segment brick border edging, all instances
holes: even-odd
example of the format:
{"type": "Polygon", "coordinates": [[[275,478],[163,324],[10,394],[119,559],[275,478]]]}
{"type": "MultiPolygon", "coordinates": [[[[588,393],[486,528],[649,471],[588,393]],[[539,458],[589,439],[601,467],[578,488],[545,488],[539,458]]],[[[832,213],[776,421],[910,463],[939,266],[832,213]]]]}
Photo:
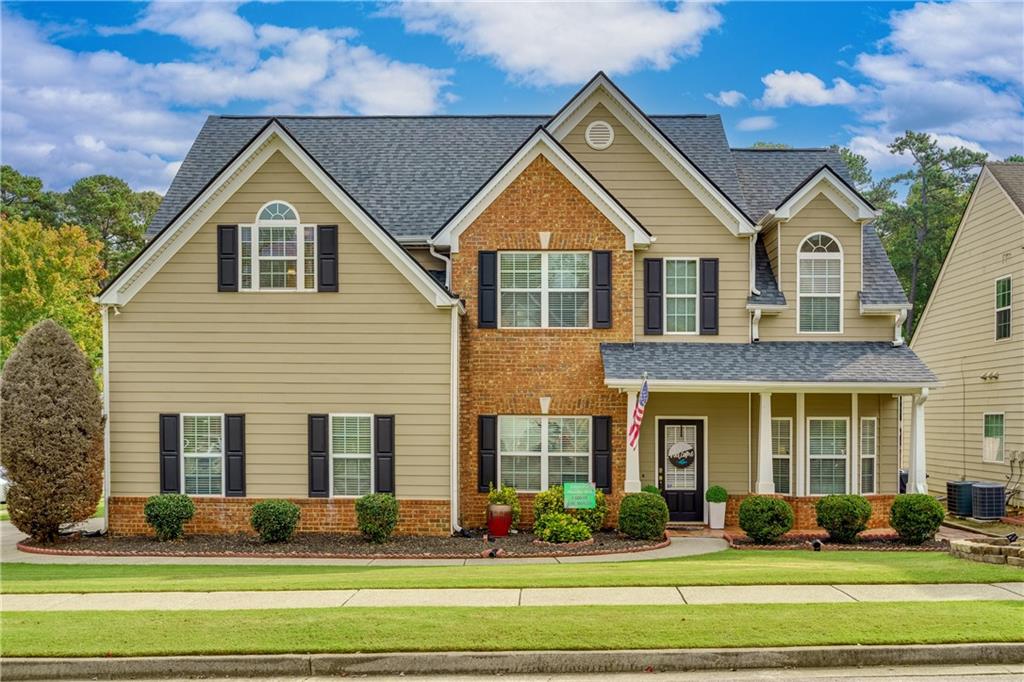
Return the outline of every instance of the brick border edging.
{"type": "MultiPolygon", "coordinates": [[[[751,544],[738,542],[740,538],[745,536],[734,535],[728,532],[724,532],[723,537],[728,543],[729,548],[740,550],[783,551],[809,551],[807,544],[815,539],[825,539],[816,535],[794,536],[787,538],[791,542],[781,542],[777,544],[751,544]]],[[[905,551],[916,552],[948,552],[948,542],[944,546],[936,547],[929,547],[906,545],[891,547],[884,547],[853,544],[823,544],[823,551],[860,551],[883,552],[905,551]]],[[[872,539],[891,539],[899,537],[895,534],[890,535],[873,535],[872,539]]]]}

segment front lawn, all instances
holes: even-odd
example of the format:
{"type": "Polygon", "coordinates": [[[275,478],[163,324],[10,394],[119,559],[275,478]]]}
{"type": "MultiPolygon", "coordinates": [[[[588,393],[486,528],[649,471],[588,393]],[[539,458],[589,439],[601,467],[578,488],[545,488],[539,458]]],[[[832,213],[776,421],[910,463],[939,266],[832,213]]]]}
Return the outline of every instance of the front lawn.
{"type": "Polygon", "coordinates": [[[1006,582],[1022,580],[1022,572],[1012,567],[962,561],[940,552],[836,552],[728,550],[712,554],[678,559],[609,563],[543,564],[504,563],[496,559],[492,564],[442,567],[385,567],[267,564],[263,565],[199,564],[180,565],[48,564],[10,563],[0,564],[0,593],[174,591],[307,590],[359,588],[432,588],[728,585],[778,584],[1006,582]]]}

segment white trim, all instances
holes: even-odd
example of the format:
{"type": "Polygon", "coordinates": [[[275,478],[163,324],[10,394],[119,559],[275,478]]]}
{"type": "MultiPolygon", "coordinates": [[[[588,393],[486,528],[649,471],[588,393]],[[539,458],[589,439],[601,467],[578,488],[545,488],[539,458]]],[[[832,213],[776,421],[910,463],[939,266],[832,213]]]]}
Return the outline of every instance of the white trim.
{"type": "MultiPolygon", "coordinates": [[[[254,223],[238,225],[239,233],[238,276],[238,292],[243,293],[270,293],[279,292],[306,293],[318,291],[316,260],[318,232],[316,224],[305,224],[300,221],[261,221],[257,219],[254,223]],[[296,254],[295,258],[275,256],[260,256],[258,252],[260,229],[293,228],[296,232],[296,254]],[[261,287],[259,280],[261,261],[296,261],[296,287],[261,287]],[[249,244],[250,252],[250,286],[245,288],[242,284],[243,273],[242,240],[241,229],[250,230],[249,244]],[[305,287],[306,263],[305,247],[307,242],[305,232],[312,229],[313,261],[313,283],[311,287],[305,287]]],[[[267,203],[281,203],[289,206],[298,217],[298,212],[285,201],[275,200],[267,203]]]]}
{"type": "Polygon", "coordinates": [[[1005,464],[1006,438],[1006,427],[1005,412],[984,412],[982,416],[981,445],[982,462],[989,464],[1005,464]],[[1002,417],[1002,423],[1003,431],[1001,445],[1001,449],[1002,459],[987,459],[985,456],[985,423],[988,416],[998,416],[1002,417]]]}
{"type": "Polygon", "coordinates": [[[830,168],[824,167],[809,179],[771,214],[771,221],[790,220],[820,194],[824,195],[852,221],[861,223],[876,219],[881,213],[874,209],[855,192],[851,189],[830,168]]]}
{"type": "Polygon", "coordinates": [[[499,329],[556,329],[592,329],[593,319],[593,259],[590,252],[580,251],[546,251],[506,250],[497,252],[497,312],[499,329]],[[539,288],[502,288],[501,283],[501,267],[502,255],[513,254],[539,255],[541,259],[541,280],[539,288]],[[549,300],[551,292],[564,293],[581,293],[586,291],[588,303],[588,316],[586,324],[579,326],[551,326],[549,316],[549,300]],[[588,284],[586,288],[552,288],[549,283],[549,259],[550,255],[574,255],[586,257],[588,277],[588,284]],[[501,298],[506,293],[538,293],[540,297],[540,326],[525,326],[507,325],[503,324],[501,298]]]}
{"type": "Polygon", "coordinates": [[[849,458],[847,484],[847,494],[860,494],[860,430],[859,395],[855,393],[850,393],[851,407],[849,429],[847,450],[849,458]],[[851,431],[856,425],[858,432],[855,436],[851,431]]]}
{"type": "Polygon", "coordinates": [[[851,457],[850,446],[852,435],[850,431],[850,416],[813,415],[806,416],[806,426],[805,430],[808,484],[805,496],[814,497],[822,497],[832,493],[811,493],[811,461],[815,459],[840,460],[845,461],[846,484],[844,494],[850,494],[850,461],[851,457]],[[846,451],[844,457],[832,456],[821,456],[815,457],[811,456],[810,439],[810,424],[812,420],[831,421],[844,421],[846,428],[846,451]]]}
{"type": "Polygon", "coordinates": [[[690,257],[678,256],[680,257],[663,257],[662,306],[662,316],[664,327],[664,335],[673,336],[692,336],[700,334],[701,325],[700,304],[700,258],[690,257]],[[667,294],[668,269],[666,264],[671,261],[685,261],[694,263],[695,283],[695,290],[693,294],[667,294]],[[680,299],[692,298],[694,302],[694,319],[695,323],[693,331],[668,331],[668,302],[669,298],[680,299]]]}
{"type": "MultiPolygon", "coordinates": [[[[733,392],[742,393],[769,390],[780,393],[788,393],[798,391],[810,393],[845,393],[852,392],[875,393],[918,393],[922,390],[939,385],[939,382],[806,382],[766,381],[696,381],[647,379],[650,392],[733,392]]],[[[628,391],[638,391],[643,382],[640,378],[605,378],[606,387],[628,391]]]]}
{"type": "MultiPolygon", "coordinates": [[[[773,463],[773,467],[776,459],[787,459],[788,476],[787,492],[781,492],[776,487],[776,493],[790,496],[794,495],[794,478],[793,463],[794,459],[793,438],[793,418],[788,416],[780,417],[771,416],[772,439],[772,449],[771,456],[773,463]],[[789,454],[785,457],[777,455],[775,451],[775,447],[776,441],[774,431],[774,421],[787,422],[789,444],[788,445],[789,454]]],[[[774,477],[774,467],[773,469],[773,479],[774,477]]]]}
{"type": "Polygon", "coordinates": [[[637,220],[627,211],[598,183],[587,173],[585,169],[542,129],[538,130],[462,208],[448,223],[429,240],[430,244],[449,248],[451,253],[459,252],[459,237],[483,212],[536,158],[543,156],[579,191],[624,235],[627,250],[649,245],[653,240],[637,220]]]}
{"type": "Polygon", "coordinates": [[[460,482],[459,441],[460,395],[459,390],[460,326],[460,309],[454,306],[451,311],[452,319],[451,328],[450,371],[450,427],[450,438],[449,442],[450,452],[450,491],[449,495],[450,505],[450,523],[453,533],[461,530],[459,511],[459,486],[460,482]]]}
{"type": "Polygon", "coordinates": [[[204,412],[200,413],[182,413],[178,414],[179,426],[180,478],[179,482],[181,493],[190,497],[202,498],[209,497],[224,497],[226,488],[226,421],[224,413],[204,412]],[[219,417],[221,421],[221,442],[220,453],[195,453],[189,454],[185,452],[185,421],[186,417],[219,417]],[[186,458],[212,458],[219,455],[221,463],[221,489],[219,494],[210,493],[204,494],[187,493],[186,484],[185,462],[186,458]]]}
{"type": "Polygon", "coordinates": [[[806,415],[805,394],[798,391],[795,395],[795,428],[794,455],[796,459],[794,494],[798,497],[805,496],[808,485],[807,472],[809,468],[806,458],[805,436],[806,428],[806,415]]]}
{"type": "Polygon", "coordinates": [[[655,447],[653,452],[655,481],[650,485],[654,485],[664,492],[664,487],[661,482],[662,477],[659,472],[661,465],[661,421],[666,420],[670,421],[675,420],[701,421],[703,425],[703,455],[704,459],[703,468],[703,489],[700,494],[702,513],[701,523],[708,523],[708,504],[705,497],[709,484],[709,461],[710,457],[709,446],[709,433],[708,416],[666,416],[660,415],[655,417],[655,447]]]}
{"type": "Polygon", "coordinates": [[[844,303],[845,285],[845,251],[840,240],[832,234],[824,231],[817,231],[806,236],[798,244],[796,250],[796,334],[813,336],[832,335],[842,335],[844,331],[845,307],[844,303]],[[820,235],[826,236],[831,239],[839,249],[838,258],[840,267],[839,278],[839,294],[802,294],[800,290],[801,286],[801,265],[804,260],[830,260],[835,259],[836,255],[828,253],[809,253],[805,254],[801,252],[802,247],[809,239],[820,235]],[[839,305],[839,329],[835,331],[804,331],[800,329],[801,318],[800,313],[801,301],[804,296],[816,298],[837,298],[839,305]]]}
{"type": "Polygon", "coordinates": [[[878,494],[878,481],[879,477],[878,464],[878,436],[879,420],[877,416],[865,416],[859,418],[858,433],[859,465],[858,477],[857,481],[859,493],[864,495],[873,494],[878,494]],[[873,454],[869,456],[865,455],[863,449],[863,424],[868,421],[874,422],[873,433],[873,454]],[[868,459],[873,460],[872,465],[873,474],[872,479],[872,491],[864,491],[862,486],[863,482],[863,460],[868,459]]]}
{"type": "Polygon", "coordinates": [[[995,278],[993,284],[993,301],[994,305],[993,316],[993,338],[994,342],[999,343],[1012,339],[1012,335],[1013,314],[1012,310],[1013,294],[1013,281],[1012,274],[1007,274],[995,278]],[[1004,280],[1009,280],[1010,284],[1010,305],[1000,308],[998,305],[998,283],[1004,280]],[[1009,320],[1010,328],[1009,334],[1006,337],[998,338],[998,313],[1003,310],[1008,310],[1010,318],[1009,320]]]}
{"type": "Polygon", "coordinates": [[[109,349],[109,312],[110,306],[100,306],[102,329],[102,372],[103,392],[102,396],[104,421],[103,433],[104,445],[104,467],[103,490],[104,505],[103,528],[106,533],[109,528],[109,519],[111,488],[110,408],[110,373],[109,360],[110,356],[109,349]]]}
{"type": "Polygon", "coordinates": [[[588,444],[587,461],[587,483],[593,483],[593,415],[566,414],[548,415],[524,414],[498,414],[496,428],[497,433],[496,464],[496,479],[499,486],[504,485],[501,476],[501,462],[503,454],[513,456],[540,457],[540,486],[539,490],[516,488],[517,492],[533,494],[543,492],[551,487],[549,469],[549,458],[562,456],[569,457],[584,457],[583,453],[550,453],[548,447],[548,424],[551,419],[577,419],[584,420],[587,425],[588,444]],[[537,452],[523,451],[511,451],[507,453],[503,453],[501,447],[501,423],[503,419],[539,419],[541,423],[540,438],[541,451],[537,452]]]}
{"type": "Polygon", "coordinates": [[[330,464],[329,471],[329,499],[355,499],[362,496],[358,495],[334,495],[334,462],[335,458],[354,459],[367,459],[370,463],[370,477],[369,494],[375,493],[375,477],[374,454],[375,450],[374,415],[366,413],[328,413],[328,459],[330,464]],[[333,451],[333,421],[335,417],[344,417],[369,418],[370,423],[369,427],[370,445],[368,456],[348,454],[335,455],[333,451]]]}

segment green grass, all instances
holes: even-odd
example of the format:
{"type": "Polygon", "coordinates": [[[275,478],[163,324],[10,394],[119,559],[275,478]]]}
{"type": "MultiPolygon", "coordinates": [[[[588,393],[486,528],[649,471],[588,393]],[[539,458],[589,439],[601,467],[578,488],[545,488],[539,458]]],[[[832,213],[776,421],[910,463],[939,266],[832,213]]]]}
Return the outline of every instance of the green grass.
{"type": "Polygon", "coordinates": [[[966,608],[963,602],[915,602],[898,604],[725,605],[624,607],[402,608],[348,608],[293,610],[86,612],[3,612],[0,617],[3,634],[0,650],[3,656],[134,656],[159,655],[476,650],[610,649],[984,642],[1024,640],[1024,604],[1017,602],[977,602],[966,608]]]}
{"type": "Polygon", "coordinates": [[[307,590],[361,588],[424,588],[713,585],[879,583],[993,582],[1020,580],[1020,572],[1012,567],[962,561],[938,552],[824,552],[728,550],[714,554],[678,559],[613,563],[557,564],[518,564],[497,562],[486,565],[446,567],[383,567],[267,564],[263,565],[115,565],[7,563],[0,565],[0,593],[277,590],[307,590]]]}
{"type": "MultiPolygon", "coordinates": [[[[98,503],[97,508],[91,518],[101,518],[104,514],[104,500],[100,499],[98,503]]],[[[0,521],[9,521],[9,515],[7,510],[7,506],[5,503],[0,505],[0,521]]]]}

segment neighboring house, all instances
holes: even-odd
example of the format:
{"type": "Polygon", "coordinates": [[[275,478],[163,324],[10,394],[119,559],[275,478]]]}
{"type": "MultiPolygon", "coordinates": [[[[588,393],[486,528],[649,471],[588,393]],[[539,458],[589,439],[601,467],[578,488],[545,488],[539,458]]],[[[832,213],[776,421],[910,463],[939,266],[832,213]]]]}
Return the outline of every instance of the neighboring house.
{"type": "Polygon", "coordinates": [[[945,495],[947,481],[970,480],[1006,483],[1014,459],[1017,472],[1024,463],[1024,238],[1024,163],[987,163],[981,173],[911,341],[911,348],[934,370],[942,385],[928,399],[929,414],[925,430],[930,492],[945,495]]]}
{"type": "Polygon", "coordinates": [[[353,530],[355,497],[374,490],[393,493],[401,500],[400,533],[443,533],[484,524],[487,486],[504,482],[524,493],[524,523],[532,522],[532,493],[563,481],[591,481],[608,492],[614,510],[624,494],[649,483],[663,489],[674,521],[704,522],[706,486],[721,483],[731,492],[730,519],[734,524],[737,502],[750,492],[783,494],[796,508],[799,526],[813,525],[813,501],[824,493],[861,491],[877,503],[873,525],[881,525],[898,484],[898,395],[921,396],[936,379],[899,337],[908,303],[870,221],[877,213],[850,185],[847,170],[834,150],[730,150],[719,116],[647,116],[600,73],[554,116],[400,117],[211,117],[198,136],[153,222],[149,246],[102,292],[109,410],[109,526],[113,532],[143,532],[143,500],[159,492],[184,492],[197,498],[196,531],[243,531],[254,499],[291,498],[303,507],[301,530],[353,530]],[[630,446],[626,432],[646,373],[650,394],[639,439],[630,446]]]}

